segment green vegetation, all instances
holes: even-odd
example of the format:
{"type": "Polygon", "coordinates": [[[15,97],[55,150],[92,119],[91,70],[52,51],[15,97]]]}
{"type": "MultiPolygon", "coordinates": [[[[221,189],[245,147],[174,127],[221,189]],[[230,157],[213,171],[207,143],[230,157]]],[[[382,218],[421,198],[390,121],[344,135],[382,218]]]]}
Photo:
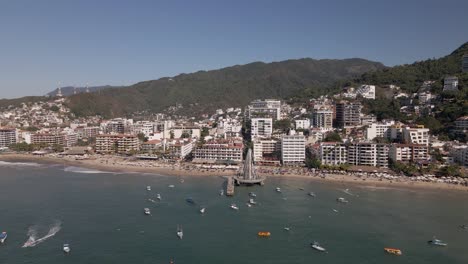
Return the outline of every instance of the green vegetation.
{"type": "Polygon", "coordinates": [[[323,140],[323,142],[342,142],[342,139],[339,133],[335,132],[330,132],[332,133],[328,133],[326,137],[323,140]]]}
{"type": "Polygon", "coordinates": [[[275,130],[279,130],[283,133],[286,133],[291,129],[292,123],[290,119],[280,119],[282,120],[278,120],[273,123],[273,129],[275,130]]]}
{"type": "Polygon", "coordinates": [[[148,141],[148,137],[146,137],[144,133],[139,133],[137,136],[140,142],[146,142],[148,141]]]}
{"type": "Polygon", "coordinates": [[[23,152],[28,152],[37,151],[45,148],[49,146],[46,144],[29,144],[22,142],[24,143],[18,143],[10,145],[9,148],[14,151],[23,152]]]}

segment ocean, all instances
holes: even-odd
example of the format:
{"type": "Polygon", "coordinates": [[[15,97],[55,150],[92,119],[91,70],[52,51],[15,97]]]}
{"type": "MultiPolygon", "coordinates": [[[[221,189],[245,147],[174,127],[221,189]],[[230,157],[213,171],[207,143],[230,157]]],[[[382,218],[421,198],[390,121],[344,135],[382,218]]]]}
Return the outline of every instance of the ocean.
{"type": "Polygon", "coordinates": [[[172,258],[175,263],[269,263],[357,263],[431,263],[468,264],[468,232],[458,227],[468,223],[468,192],[413,188],[371,187],[322,182],[294,178],[268,178],[265,186],[237,187],[235,197],[220,196],[218,191],[224,187],[224,179],[220,177],[184,177],[183,184],[180,177],[135,173],[114,173],[60,165],[0,162],[0,231],[8,231],[8,238],[0,248],[0,264],[35,263],[169,263],[172,258]],[[426,244],[434,236],[448,243],[448,247],[436,247],[426,244]],[[402,256],[389,255],[382,251],[384,247],[400,248],[403,252],[402,256]],[[249,192],[255,192],[257,204],[250,208],[246,206],[249,192]],[[320,253],[309,246],[314,241],[318,241],[329,253],[320,253]],[[71,254],[64,254],[61,247],[65,242],[71,245],[71,254]],[[181,241],[176,235],[177,225],[184,229],[184,237],[181,241]],[[272,236],[266,238],[257,237],[258,231],[270,231],[272,236]],[[338,196],[350,200],[347,204],[335,202],[338,196]],[[146,206],[151,209],[151,216],[144,215],[143,210],[146,206]],[[235,202],[240,208],[237,212],[228,207],[235,202]],[[185,202],[187,197],[192,197],[196,205],[185,202]],[[198,211],[202,207],[207,208],[204,216],[198,211]],[[308,191],[314,191],[316,197],[307,196],[308,191]],[[275,191],[276,186],[282,188],[281,194],[275,191]],[[145,189],[148,184],[153,188],[150,192],[145,189]],[[156,198],[158,192],[162,198],[160,202],[156,198]],[[291,227],[288,232],[283,227],[291,227]]]}

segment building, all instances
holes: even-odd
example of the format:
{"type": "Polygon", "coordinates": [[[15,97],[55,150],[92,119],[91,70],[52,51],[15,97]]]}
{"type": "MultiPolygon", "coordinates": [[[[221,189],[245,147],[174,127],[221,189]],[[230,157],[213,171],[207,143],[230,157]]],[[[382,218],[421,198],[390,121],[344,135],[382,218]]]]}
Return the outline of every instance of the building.
{"type": "Polygon", "coordinates": [[[255,163],[272,163],[277,164],[279,161],[279,154],[281,151],[281,142],[275,139],[258,139],[253,141],[253,159],[255,163]]]}
{"type": "Polygon", "coordinates": [[[363,98],[370,99],[375,99],[375,86],[373,85],[362,85],[356,90],[356,94],[362,96],[363,98]]]}
{"type": "Polygon", "coordinates": [[[458,91],[458,78],[454,76],[449,76],[444,79],[444,84],[443,91],[458,91]]]}
{"type": "Polygon", "coordinates": [[[347,127],[352,127],[359,126],[361,122],[360,119],[361,114],[362,106],[359,102],[350,102],[342,101],[336,104],[336,119],[338,127],[344,128],[347,127]]]}
{"type": "Polygon", "coordinates": [[[305,162],[305,145],[306,141],[304,135],[286,135],[281,138],[281,159],[283,164],[301,164],[305,162]]]}
{"type": "Polygon", "coordinates": [[[395,122],[393,121],[389,121],[387,122],[377,123],[373,123],[367,127],[365,132],[365,136],[367,140],[372,140],[377,137],[382,138],[386,138],[390,139],[390,137],[391,129],[390,131],[391,126],[395,124],[395,122]]]}
{"type": "Polygon", "coordinates": [[[64,134],[46,133],[36,133],[31,135],[31,143],[34,144],[42,144],[50,146],[56,145],[60,145],[64,146],[65,144],[65,138],[64,134]]]}
{"type": "Polygon", "coordinates": [[[408,127],[404,127],[402,130],[403,142],[407,144],[422,144],[428,146],[429,144],[429,129],[422,126],[414,128],[408,127]]]}
{"type": "Polygon", "coordinates": [[[468,131],[468,116],[464,116],[459,118],[455,121],[455,126],[457,131],[460,132],[464,132],[468,131]]]}
{"type": "Polygon", "coordinates": [[[242,157],[244,145],[243,145],[242,141],[220,140],[216,141],[211,141],[204,144],[203,146],[199,147],[193,151],[194,161],[197,162],[205,162],[228,161],[242,162],[242,157]]]}
{"type": "Polygon", "coordinates": [[[170,152],[172,157],[176,158],[177,159],[183,159],[191,153],[193,149],[194,143],[193,141],[188,139],[183,140],[179,139],[181,140],[171,140],[167,142],[167,147],[166,147],[170,152]]]}
{"type": "Polygon", "coordinates": [[[468,54],[465,54],[462,59],[462,72],[468,72],[468,54]]]}
{"type": "Polygon", "coordinates": [[[12,128],[0,128],[0,148],[8,147],[11,145],[16,143],[17,141],[17,136],[16,129],[12,128]]]}
{"type": "Polygon", "coordinates": [[[341,143],[337,142],[321,142],[319,148],[319,155],[321,163],[321,164],[326,165],[338,165],[347,163],[347,149],[345,145],[341,143]]]}
{"type": "Polygon", "coordinates": [[[425,104],[430,102],[433,97],[433,95],[429,92],[421,92],[419,93],[418,94],[419,103],[421,104],[425,104]]]}
{"type": "Polygon", "coordinates": [[[428,146],[421,144],[391,144],[389,148],[388,155],[390,160],[400,162],[409,162],[426,161],[430,159],[428,146]]]}
{"type": "Polygon", "coordinates": [[[158,150],[162,147],[162,141],[160,140],[150,140],[141,144],[141,150],[145,152],[150,153],[154,152],[158,150]]]}
{"type": "Polygon", "coordinates": [[[374,143],[367,143],[363,142],[349,145],[347,152],[347,163],[351,165],[362,166],[388,167],[389,152],[389,148],[388,144],[374,143]]]}
{"type": "Polygon", "coordinates": [[[310,128],[310,120],[308,119],[302,119],[298,120],[295,120],[295,126],[296,130],[299,129],[301,129],[306,130],[310,128]]]}
{"type": "Polygon", "coordinates": [[[193,126],[174,126],[169,129],[170,130],[165,130],[164,137],[170,139],[191,138],[200,138],[201,134],[201,130],[199,127],[193,126]]]}
{"type": "Polygon", "coordinates": [[[267,138],[271,137],[273,128],[273,119],[271,118],[252,118],[251,121],[251,137],[254,138],[260,137],[261,138],[267,138]]]}
{"type": "Polygon", "coordinates": [[[275,121],[281,119],[281,102],[278,100],[271,99],[268,99],[264,100],[255,100],[253,101],[247,106],[246,111],[246,115],[248,119],[250,119],[256,117],[261,117],[265,118],[269,117],[273,119],[275,121]]]}
{"type": "Polygon", "coordinates": [[[314,108],[312,114],[312,127],[317,128],[332,129],[333,125],[333,110],[327,107],[325,107],[321,106],[321,107],[314,108]]]}
{"type": "Polygon", "coordinates": [[[104,133],[109,134],[125,134],[125,133],[129,134],[133,132],[133,119],[116,118],[100,124],[104,127],[103,128],[104,133]]]}
{"type": "Polygon", "coordinates": [[[453,158],[453,161],[458,164],[465,167],[468,167],[468,146],[466,145],[465,145],[453,149],[450,153],[450,154],[453,158]]]}
{"type": "Polygon", "coordinates": [[[106,134],[104,135],[98,135],[96,138],[96,152],[101,154],[110,153],[130,153],[139,150],[139,140],[137,136],[125,134],[120,134],[114,135],[106,134]]]}

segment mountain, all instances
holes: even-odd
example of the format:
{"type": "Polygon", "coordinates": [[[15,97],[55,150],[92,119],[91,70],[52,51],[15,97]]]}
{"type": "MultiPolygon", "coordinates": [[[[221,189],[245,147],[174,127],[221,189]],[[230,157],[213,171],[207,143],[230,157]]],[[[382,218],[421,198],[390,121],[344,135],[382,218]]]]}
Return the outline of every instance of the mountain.
{"type": "Polygon", "coordinates": [[[383,64],[362,59],[323,60],[306,59],[290,60],[269,63],[257,62],[244,65],[238,65],[217,70],[207,71],[202,71],[138,83],[134,85],[117,89],[106,89],[98,93],[80,94],[69,97],[68,105],[77,116],[93,115],[98,114],[108,117],[129,115],[138,111],[146,111],[157,112],[176,105],[182,105],[185,112],[194,115],[202,113],[211,113],[214,109],[232,106],[244,106],[254,99],[265,98],[281,98],[286,99],[306,89],[317,95],[326,93],[338,80],[356,77],[367,72],[386,68],[383,64]]]}
{"type": "MultiPolygon", "coordinates": [[[[120,88],[122,87],[112,86],[107,85],[105,86],[83,87],[77,87],[71,86],[61,87],[60,89],[63,96],[70,96],[76,94],[90,92],[96,92],[104,89],[115,88],[120,88]]],[[[59,88],[56,89],[46,94],[46,96],[57,96],[59,88]]]]}

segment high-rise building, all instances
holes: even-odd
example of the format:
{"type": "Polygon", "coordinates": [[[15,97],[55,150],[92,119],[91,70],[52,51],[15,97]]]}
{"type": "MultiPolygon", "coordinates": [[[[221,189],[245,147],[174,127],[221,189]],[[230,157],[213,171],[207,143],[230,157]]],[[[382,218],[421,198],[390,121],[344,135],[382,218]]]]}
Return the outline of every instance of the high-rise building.
{"type": "Polygon", "coordinates": [[[426,161],[430,158],[428,150],[428,146],[419,144],[391,144],[389,148],[389,153],[388,155],[390,160],[401,162],[407,162],[426,161]]]}
{"type": "Polygon", "coordinates": [[[253,141],[253,156],[254,162],[273,161],[278,161],[278,158],[274,156],[276,153],[280,153],[281,149],[281,145],[279,141],[275,139],[258,139],[253,141]]]}
{"type": "Polygon", "coordinates": [[[323,165],[338,165],[347,163],[347,159],[348,153],[346,146],[344,144],[337,142],[321,142],[319,148],[319,154],[320,160],[323,165]]]}
{"type": "Polygon", "coordinates": [[[458,82],[459,82],[457,77],[455,76],[449,76],[444,79],[444,84],[443,91],[458,91],[458,82]]]}
{"type": "Polygon", "coordinates": [[[333,125],[333,110],[327,107],[318,107],[314,109],[312,113],[312,126],[315,128],[320,128],[331,129],[333,125]]]}
{"type": "Polygon", "coordinates": [[[241,162],[242,158],[243,150],[244,146],[242,141],[222,140],[206,142],[203,146],[199,147],[193,151],[194,161],[197,162],[225,161],[230,161],[241,162]]]}
{"type": "Polygon", "coordinates": [[[297,164],[305,162],[305,143],[306,143],[304,135],[286,135],[281,138],[281,159],[283,164],[297,164]]]}
{"type": "Polygon", "coordinates": [[[139,151],[139,138],[133,135],[117,134],[119,135],[113,134],[115,135],[98,135],[96,138],[96,153],[112,153],[116,152],[121,153],[128,153],[134,151],[139,151]]]}
{"type": "Polygon", "coordinates": [[[251,137],[254,138],[260,137],[261,138],[267,138],[271,137],[272,133],[273,125],[273,119],[271,118],[252,118],[251,121],[251,137]]]}
{"type": "Polygon", "coordinates": [[[390,137],[391,129],[390,131],[391,126],[395,124],[395,122],[393,121],[389,121],[387,122],[377,123],[373,123],[369,125],[366,129],[365,134],[367,140],[372,140],[377,137],[390,139],[391,135],[390,137]]]}
{"type": "Polygon", "coordinates": [[[462,72],[468,72],[468,54],[465,54],[462,59],[462,72]]]}
{"type": "Polygon", "coordinates": [[[296,130],[299,129],[305,129],[305,130],[310,128],[310,120],[308,119],[298,119],[300,120],[295,120],[295,126],[296,130]]]}
{"type": "Polygon", "coordinates": [[[0,128],[0,147],[8,147],[11,145],[16,143],[17,142],[17,138],[16,129],[10,128],[0,128]]]}
{"type": "Polygon", "coordinates": [[[420,144],[428,146],[429,144],[429,128],[419,127],[414,128],[410,127],[404,127],[402,130],[402,134],[404,143],[409,144],[420,144]]]}
{"type": "Polygon", "coordinates": [[[363,142],[349,145],[348,149],[347,158],[347,163],[351,165],[364,166],[388,167],[389,149],[388,144],[368,143],[363,142]]]}
{"type": "Polygon", "coordinates": [[[342,102],[336,103],[336,118],[338,127],[343,127],[341,128],[348,127],[359,126],[360,124],[360,118],[362,107],[362,105],[358,102],[354,102],[340,101],[342,102]]]}
{"type": "Polygon", "coordinates": [[[281,102],[278,100],[271,99],[267,99],[265,100],[255,100],[253,101],[247,106],[246,111],[246,117],[249,119],[257,117],[266,118],[271,118],[275,121],[281,119],[281,102]]]}

